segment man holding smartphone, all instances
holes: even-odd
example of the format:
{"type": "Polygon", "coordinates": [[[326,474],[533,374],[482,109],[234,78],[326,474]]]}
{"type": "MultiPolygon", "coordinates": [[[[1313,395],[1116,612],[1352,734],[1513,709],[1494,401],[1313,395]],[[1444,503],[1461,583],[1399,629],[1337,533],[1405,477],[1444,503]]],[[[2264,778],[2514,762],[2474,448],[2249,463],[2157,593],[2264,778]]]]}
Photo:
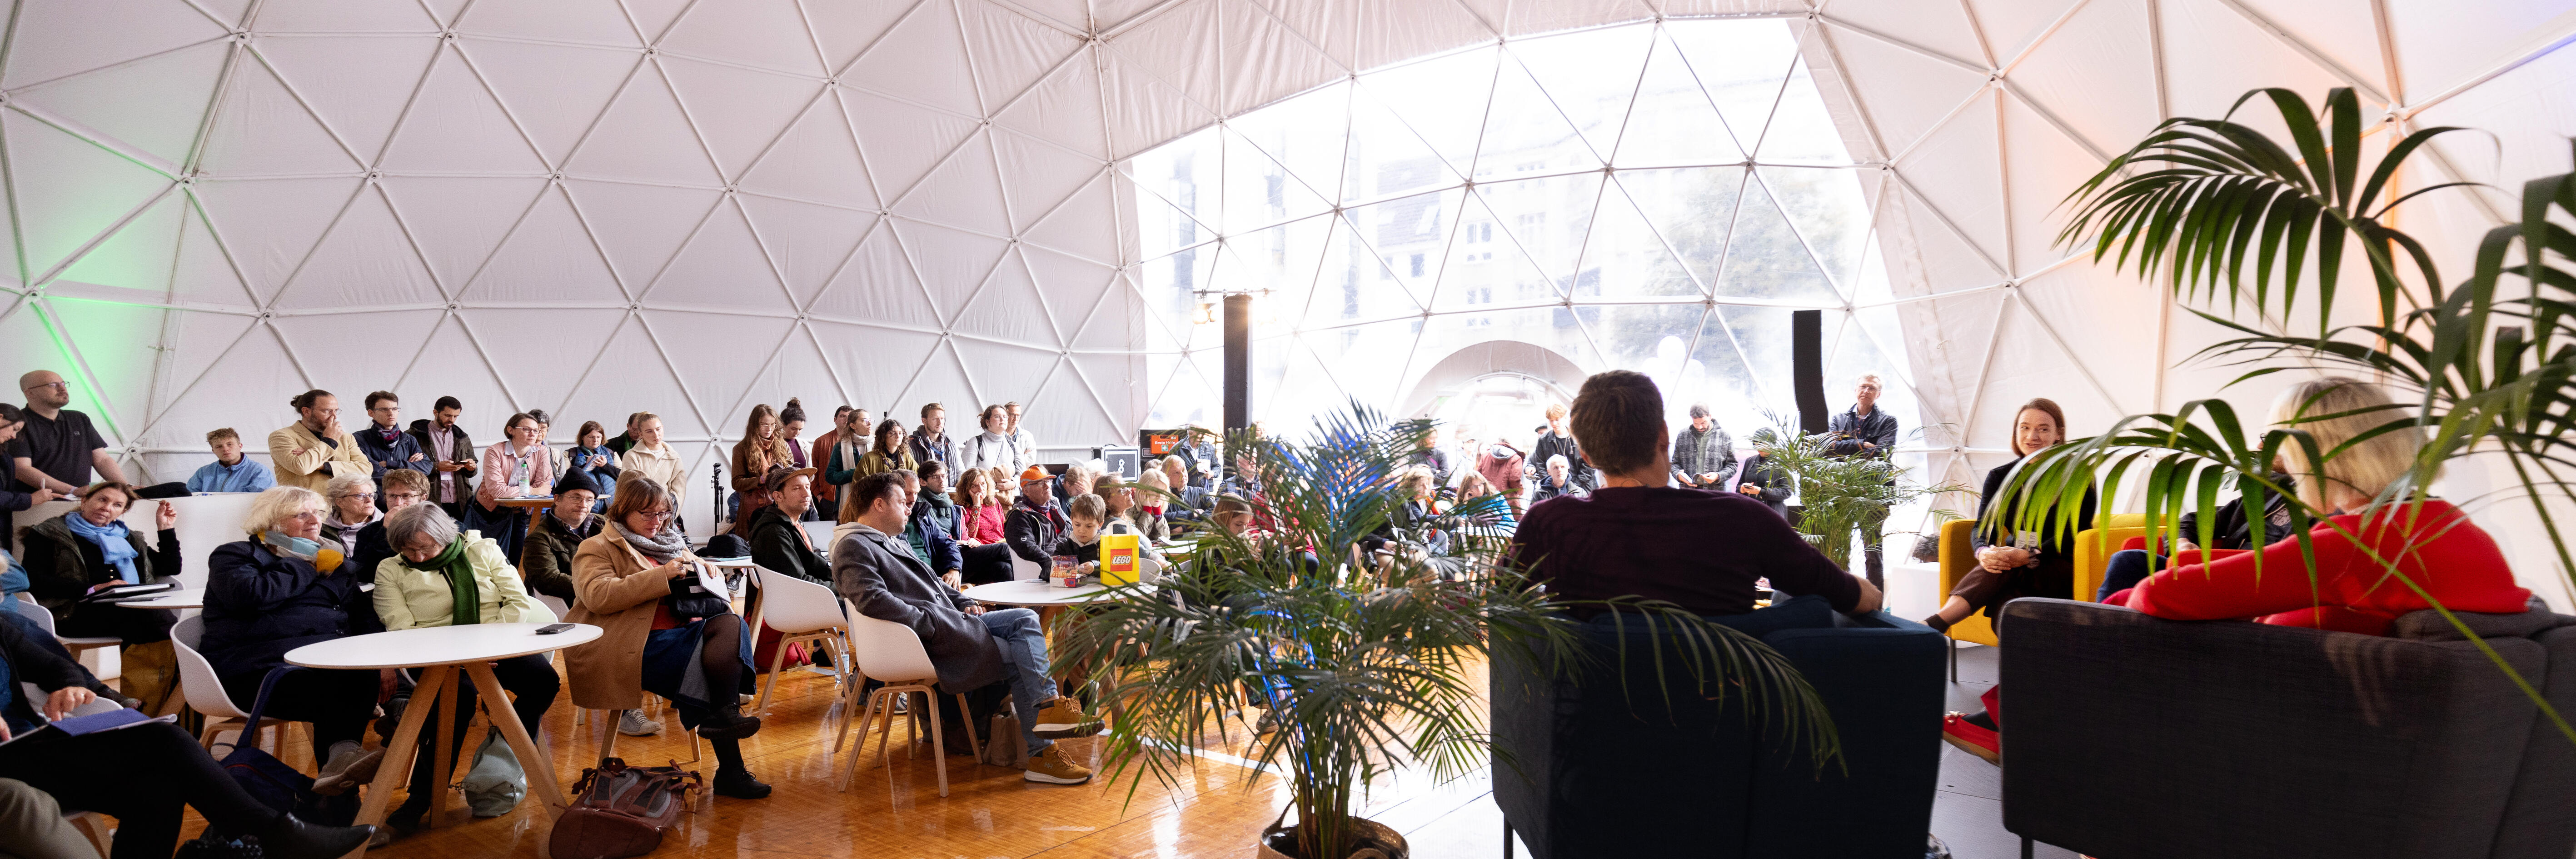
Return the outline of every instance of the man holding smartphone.
{"type": "Polygon", "coordinates": [[[461,402],[452,396],[443,396],[434,402],[432,418],[413,421],[409,430],[432,463],[430,500],[462,522],[464,502],[473,492],[471,480],[476,472],[478,452],[467,434],[456,422],[461,415],[461,402]]]}

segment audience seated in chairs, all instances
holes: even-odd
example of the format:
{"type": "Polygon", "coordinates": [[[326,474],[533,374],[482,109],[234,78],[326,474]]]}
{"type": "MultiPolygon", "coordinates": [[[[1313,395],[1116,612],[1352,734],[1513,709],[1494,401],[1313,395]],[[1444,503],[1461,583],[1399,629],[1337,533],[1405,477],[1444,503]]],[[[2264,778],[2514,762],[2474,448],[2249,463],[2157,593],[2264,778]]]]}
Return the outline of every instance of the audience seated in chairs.
{"type": "MultiPolygon", "coordinates": [[[[57,824],[64,808],[96,812],[117,818],[111,859],[166,859],[176,850],[183,823],[183,807],[193,807],[212,829],[257,837],[263,855],[277,859],[334,859],[365,844],[372,827],[330,827],[307,824],[254,798],[183,729],[160,721],[73,737],[54,730],[35,735],[43,720],[60,719],[96,697],[76,663],[37,645],[15,625],[0,626],[0,743],[0,779],[22,783],[46,794],[57,824]],[[34,684],[45,696],[33,699],[20,694],[22,682],[34,684]]],[[[21,841],[14,833],[0,832],[0,853],[46,856],[46,844],[21,841]]],[[[87,855],[90,847],[76,838],[65,855],[87,855]]]]}
{"type": "Polygon", "coordinates": [[[1169,531],[1159,517],[1145,517],[1136,501],[1133,486],[1121,481],[1116,474],[1103,474],[1093,480],[1091,496],[1102,500],[1106,508],[1103,521],[1104,527],[1113,522],[1123,522],[1138,533],[1147,537],[1149,543],[1169,539],[1169,531]]]}
{"type": "MultiPolygon", "coordinates": [[[[343,562],[326,569],[315,565],[326,545],[320,542],[325,503],[321,495],[300,487],[278,486],[259,495],[243,524],[249,539],[220,545],[211,553],[199,647],[234,702],[256,702],[263,681],[271,671],[285,666],[284,653],[306,644],[383,631],[375,607],[361,587],[373,583],[372,576],[343,562]]],[[[323,762],[314,790],[334,796],[371,779],[384,752],[363,748],[362,738],[382,692],[397,682],[393,671],[299,669],[287,672],[276,684],[266,717],[311,723],[315,760],[323,762]]]]}
{"type": "MultiPolygon", "coordinates": [[[[2385,636],[2398,615],[2439,605],[2452,612],[2515,614],[2527,611],[2531,592],[2517,585],[2507,560],[2493,538],[2450,502],[2437,499],[2400,502],[2369,511],[2373,500],[2411,470],[2424,441],[2417,429],[2359,437],[2409,413],[2375,384],[2331,376],[2292,385],[2273,400],[2272,426],[2304,430],[2323,452],[2352,444],[2322,464],[2310,462],[2300,445],[2284,445],[2281,457],[2304,505],[2333,514],[2313,527],[2307,547],[2289,539],[2252,550],[2209,550],[2175,557],[2170,567],[2102,601],[2172,620],[2251,619],[2259,623],[2385,636]],[[2313,577],[2302,555],[2313,550],[2313,577]],[[2406,580],[2397,580],[2383,558],[2406,580]]],[[[1945,718],[1944,740],[1998,764],[2000,719],[1994,708],[1999,687],[1988,692],[1988,712],[1970,716],[1952,712],[1945,718]]]]}
{"type": "Polygon", "coordinates": [[[740,695],[753,692],[752,636],[724,596],[700,585],[702,564],[688,549],[686,536],[674,525],[676,498],[658,482],[632,473],[620,482],[601,532],[580,544],[572,564],[578,599],[567,620],[601,626],[602,637],[564,652],[576,707],[629,711],[642,705],[642,692],[650,691],[673,701],[683,726],[706,738],[719,764],[712,788],[717,795],[745,799],[766,798],[772,791],[744,766],[739,740],[759,732],[760,719],[740,714],[740,695]]]}
{"type": "Polygon", "coordinates": [[[828,585],[831,580],[829,560],[816,548],[801,525],[815,505],[814,488],[815,468],[773,467],[763,478],[763,488],[771,494],[773,502],[752,520],[748,538],[754,562],[766,569],[815,583],[828,585]]]}
{"type": "Polygon", "coordinates": [[[1051,739],[1093,735],[1102,730],[1102,722],[1069,698],[1060,697],[1049,673],[1045,637],[1035,611],[1023,608],[991,609],[944,585],[899,537],[911,515],[901,477],[877,474],[857,481],[843,502],[854,518],[835,529],[832,555],[835,590],[868,617],[899,623],[919,634],[945,691],[964,692],[1007,680],[1029,754],[1023,780],[1055,784],[1087,783],[1093,772],[1067,758],[1051,739]]]}
{"type": "Polygon", "coordinates": [[[373,468],[369,476],[373,483],[381,484],[392,470],[412,470],[427,474],[434,470],[435,465],[421,447],[419,438],[408,432],[400,424],[400,401],[392,392],[376,391],[367,396],[364,406],[371,423],[351,435],[373,468]]]}
{"type": "MultiPolygon", "coordinates": [[[[263,491],[276,484],[268,466],[244,456],[242,443],[235,429],[227,427],[208,432],[206,439],[217,460],[197,469],[184,484],[190,493],[243,493],[263,491]]],[[[13,419],[1,418],[15,424],[20,422],[13,419]]],[[[14,407],[0,406],[13,413],[14,407]]]]}
{"type": "Polygon", "coordinates": [[[337,544],[345,557],[355,558],[362,531],[367,527],[380,521],[384,514],[377,507],[377,484],[366,475],[343,475],[332,478],[324,492],[329,511],[323,523],[322,542],[337,544]]]}
{"type": "Polygon", "coordinates": [[[1878,611],[1882,597],[1877,587],[1836,567],[1786,523],[1753,498],[1671,486],[1670,437],[1665,427],[1662,396],[1647,375],[1630,371],[1608,371],[1588,377],[1571,408],[1572,428],[1604,482],[1587,498],[1560,498],[1532,510],[1515,534],[1508,556],[1517,567],[1567,600],[1595,600],[1634,597],[1664,600],[1701,615],[1737,615],[1753,610],[1757,580],[1767,578],[1774,589],[1791,595],[1820,594],[1836,610],[1857,615],[1878,611]]]}
{"type": "Polygon", "coordinates": [[[996,477],[992,469],[972,468],[964,471],[953,494],[957,507],[958,532],[954,535],[961,549],[962,560],[961,573],[965,584],[970,586],[1012,579],[1011,556],[1005,524],[1011,502],[996,490],[996,477]]]}
{"type": "Polygon", "coordinates": [[[1923,624],[1942,631],[1977,611],[1994,618],[2003,603],[2025,596],[2071,598],[2075,533],[2095,518],[2097,494],[2088,486],[2076,523],[2062,528],[2052,524],[2058,513],[2054,508],[2047,514],[2052,523],[2035,531],[2016,531],[2021,512],[2019,498],[2002,498],[2009,474],[2032,453],[2064,441],[2063,411],[2051,400],[2038,397],[2016,409],[2012,442],[2016,459],[1988,471],[1980,498],[1979,523],[1971,540],[1979,564],[1959,577],[1938,613],[1925,619],[1923,624]]]}
{"type": "MultiPolygon", "coordinates": [[[[407,469],[397,469],[387,474],[380,496],[387,514],[428,500],[430,483],[429,473],[407,469]]],[[[380,518],[358,530],[354,549],[347,557],[356,570],[374,570],[383,560],[396,554],[387,538],[384,520],[380,518]]]]}
{"type": "Polygon", "coordinates": [[[1019,498],[1014,502],[1005,519],[1006,541],[1015,555],[1044,569],[1051,563],[1052,548],[1058,537],[1069,525],[1063,510],[1055,501],[1051,489],[1055,480],[1040,466],[1030,466],[1019,475],[1019,498]]]}
{"type": "Polygon", "coordinates": [[[543,441],[539,422],[531,415],[517,412],[505,424],[505,439],[488,446],[483,453],[482,478],[475,487],[474,503],[469,505],[463,526],[477,530],[498,542],[508,558],[517,558],[529,518],[529,508],[500,506],[501,499],[534,495],[555,483],[551,453],[543,441]]]}
{"type": "Polygon", "coordinates": [[[102,482],[86,486],[77,493],[78,509],[19,530],[29,594],[54,615],[57,633],[68,638],[112,637],[122,640],[120,686],[156,713],[176,685],[176,656],[167,640],[177,614],[171,610],[130,608],[80,601],[88,594],[115,584],[152,582],[177,576],[181,568],[181,549],[175,527],[178,511],[167,502],[156,502],[157,546],[119,520],[135,499],[134,490],[123,483],[102,482]]]}
{"type": "Polygon", "coordinates": [[[352,436],[342,429],[339,400],[329,392],[315,388],[290,399],[290,405],[297,409],[298,421],[270,433],[267,439],[276,484],[296,486],[320,493],[332,478],[348,474],[374,476],[374,468],[352,436]]]}
{"type": "MultiPolygon", "coordinates": [[[[557,620],[522,589],[519,575],[508,563],[496,541],[471,532],[461,532],[454,521],[434,505],[411,504],[386,518],[386,535],[399,556],[382,560],[373,572],[372,606],[387,631],[488,623],[545,623],[557,620]]],[[[549,654],[533,654],[493,662],[495,678],[515,699],[510,705],[523,725],[535,730],[556,696],[560,683],[549,654]]],[[[434,748],[424,748],[418,757],[407,800],[387,817],[389,841],[412,834],[420,827],[435,781],[452,775],[436,771],[434,748]]],[[[471,764],[471,757],[457,755],[474,715],[478,692],[472,683],[459,683],[455,703],[455,726],[449,750],[452,762],[471,764]]]]}

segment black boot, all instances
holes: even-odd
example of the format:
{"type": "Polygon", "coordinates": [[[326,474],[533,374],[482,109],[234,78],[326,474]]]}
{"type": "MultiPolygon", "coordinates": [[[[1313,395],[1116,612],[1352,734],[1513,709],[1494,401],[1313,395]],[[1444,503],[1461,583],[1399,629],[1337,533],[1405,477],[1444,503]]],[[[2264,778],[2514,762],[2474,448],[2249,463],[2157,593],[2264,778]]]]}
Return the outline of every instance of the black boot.
{"type": "Polygon", "coordinates": [[[713,792],[719,796],[741,799],[763,799],[771,795],[773,787],[758,780],[745,768],[727,768],[718,770],[713,783],[713,792]]]}
{"type": "Polygon", "coordinates": [[[374,830],[372,826],[331,827],[308,824],[288,814],[281,814],[275,822],[256,833],[263,855],[272,859],[336,859],[366,844],[374,830]]]}
{"type": "Polygon", "coordinates": [[[752,736],[760,730],[761,720],[757,717],[740,716],[737,705],[716,708],[709,718],[701,723],[697,729],[699,736],[709,739],[739,739],[752,736]]]}
{"type": "Polygon", "coordinates": [[[1940,615],[1936,614],[1923,620],[1922,624],[1937,632],[1946,632],[1953,626],[1952,622],[1945,620],[1940,615]]]}

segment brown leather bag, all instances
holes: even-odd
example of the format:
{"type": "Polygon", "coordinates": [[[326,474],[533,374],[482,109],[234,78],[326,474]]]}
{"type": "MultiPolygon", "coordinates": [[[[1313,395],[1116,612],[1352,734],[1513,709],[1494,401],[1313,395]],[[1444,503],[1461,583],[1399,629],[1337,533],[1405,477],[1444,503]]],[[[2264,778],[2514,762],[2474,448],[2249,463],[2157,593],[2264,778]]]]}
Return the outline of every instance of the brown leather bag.
{"type": "Polygon", "coordinates": [[[705,785],[699,772],[672,767],[630,767],[618,758],[606,758],[599,767],[586,769],[574,788],[579,797],[555,823],[550,836],[549,854],[556,859],[615,859],[646,854],[658,848],[664,834],[705,785]]]}

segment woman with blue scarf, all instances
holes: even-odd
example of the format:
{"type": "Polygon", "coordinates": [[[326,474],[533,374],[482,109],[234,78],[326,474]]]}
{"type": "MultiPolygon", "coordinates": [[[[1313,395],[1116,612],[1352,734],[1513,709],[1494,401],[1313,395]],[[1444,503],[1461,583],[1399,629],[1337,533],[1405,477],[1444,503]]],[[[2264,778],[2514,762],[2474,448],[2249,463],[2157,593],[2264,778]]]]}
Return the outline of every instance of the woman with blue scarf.
{"type": "Polygon", "coordinates": [[[117,637],[130,646],[167,641],[176,617],[173,611],[124,608],[105,603],[81,603],[83,596],[114,584],[151,582],[178,574],[182,560],[175,530],[176,510],[163,501],[154,517],[158,532],[157,547],[119,520],[134,500],[132,489],[123,483],[99,482],[78,491],[79,509],[20,530],[30,595],[55,615],[57,632],[64,637],[117,637]]]}

